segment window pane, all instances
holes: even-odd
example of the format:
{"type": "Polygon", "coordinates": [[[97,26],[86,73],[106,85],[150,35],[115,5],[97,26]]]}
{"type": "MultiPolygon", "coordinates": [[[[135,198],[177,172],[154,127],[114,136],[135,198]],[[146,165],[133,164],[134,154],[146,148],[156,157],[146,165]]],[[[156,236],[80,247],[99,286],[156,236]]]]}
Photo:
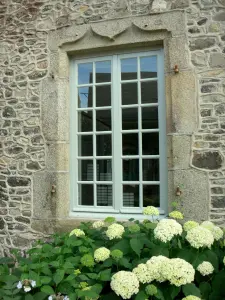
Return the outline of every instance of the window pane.
{"type": "Polygon", "coordinates": [[[96,110],[96,130],[99,131],[110,131],[112,130],[111,125],[111,110],[96,110]]]}
{"type": "Polygon", "coordinates": [[[81,181],[93,181],[93,161],[91,160],[79,160],[78,163],[78,180],[81,181]]]}
{"type": "Polygon", "coordinates": [[[158,127],[158,107],[142,107],[142,129],[157,129],[158,127]]]}
{"type": "Polygon", "coordinates": [[[122,92],[122,105],[138,104],[138,88],[137,83],[125,83],[121,85],[122,92]]]}
{"type": "Polygon", "coordinates": [[[157,159],[143,159],[143,181],[159,181],[159,160],[157,159]]]}
{"type": "Polygon", "coordinates": [[[91,135],[84,135],[82,136],[78,136],[78,156],[92,156],[93,154],[93,136],[91,135]]]}
{"type": "Polygon", "coordinates": [[[157,133],[143,133],[142,136],[142,147],[143,155],[158,155],[159,153],[159,134],[157,133]]]}
{"type": "Polygon", "coordinates": [[[112,154],[111,136],[112,135],[106,134],[108,135],[97,135],[96,137],[96,141],[97,145],[96,146],[97,152],[97,156],[111,156],[112,154]]]}
{"type": "Polygon", "coordinates": [[[141,74],[141,78],[153,78],[157,77],[157,57],[155,56],[152,56],[148,57],[144,57],[140,58],[140,64],[141,74]]]}
{"type": "Polygon", "coordinates": [[[103,86],[96,86],[96,107],[109,106],[111,106],[111,86],[109,85],[105,85],[103,86]]]}
{"type": "Polygon", "coordinates": [[[97,181],[111,181],[112,179],[112,163],[110,159],[106,160],[97,160],[97,177],[96,175],[97,181]]]}
{"type": "Polygon", "coordinates": [[[101,62],[96,62],[96,81],[97,83],[104,82],[110,82],[111,80],[111,61],[105,61],[101,62]]]}
{"type": "Polygon", "coordinates": [[[78,106],[79,108],[83,108],[92,107],[93,105],[93,94],[92,87],[84,87],[82,88],[78,88],[78,106]]]}
{"type": "Polygon", "coordinates": [[[139,207],[139,185],[123,185],[123,206],[126,207],[139,207]]]}
{"type": "Polygon", "coordinates": [[[91,63],[86,63],[82,64],[78,64],[78,84],[85,84],[92,83],[93,81],[93,64],[91,63]]]}
{"type": "Polygon", "coordinates": [[[147,82],[142,82],[141,85],[141,103],[145,104],[146,103],[157,103],[158,101],[157,81],[151,81],[147,82]]]}
{"type": "Polygon", "coordinates": [[[160,193],[159,186],[157,185],[143,185],[143,205],[144,207],[151,206],[160,207],[160,193]]]}
{"type": "Polygon", "coordinates": [[[126,80],[137,79],[137,58],[131,58],[127,59],[122,59],[121,62],[121,78],[122,80],[126,80]]]}
{"type": "Polygon", "coordinates": [[[93,185],[91,184],[79,184],[78,187],[78,191],[79,195],[78,200],[79,198],[79,205],[94,205],[94,192],[93,185]]]}
{"type": "Polygon", "coordinates": [[[123,160],[123,181],[139,181],[139,159],[130,159],[128,158],[123,160]]]}
{"type": "Polygon", "coordinates": [[[100,206],[112,206],[112,185],[97,185],[97,205],[100,206]]]}
{"type": "Polygon", "coordinates": [[[131,134],[123,134],[122,138],[123,146],[123,155],[138,155],[139,153],[138,133],[135,133],[131,134]]]}
{"type": "Polygon", "coordinates": [[[93,126],[92,111],[82,111],[78,112],[78,131],[81,132],[88,132],[93,131],[93,126]]]}
{"type": "Polygon", "coordinates": [[[138,108],[128,108],[126,109],[122,109],[122,129],[125,130],[138,129],[138,108]]]}

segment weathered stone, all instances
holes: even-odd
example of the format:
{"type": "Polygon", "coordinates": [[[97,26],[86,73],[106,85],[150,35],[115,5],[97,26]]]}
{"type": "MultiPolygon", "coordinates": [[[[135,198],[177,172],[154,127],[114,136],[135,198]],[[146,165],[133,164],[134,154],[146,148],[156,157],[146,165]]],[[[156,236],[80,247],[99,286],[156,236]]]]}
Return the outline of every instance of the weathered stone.
{"type": "Polygon", "coordinates": [[[21,177],[9,177],[7,181],[9,186],[13,187],[17,187],[21,186],[21,187],[25,186],[29,186],[30,184],[30,180],[29,178],[21,177]]]}
{"type": "Polygon", "coordinates": [[[31,223],[30,222],[30,219],[25,217],[19,216],[14,218],[16,219],[15,220],[22,223],[27,224],[31,223]]]}
{"type": "Polygon", "coordinates": [[[225,54],[219,53],[211,53],[210,58],[210,66],[213,67],[221,68],[225,68],[225,54]]]}
{"type": "Polygon", "coordinates": [[[197,24],[200,26],[204,25],[204,23],[205,25],[208,20],[207,18],[201,18],[198,22],[197,20],[197,24]]]}
{"type": "Polygon", "coordinates": [[[24,127],[24,131],[23,129],[25,135],[32,135],[40,133],[40,127],[38,126],[34,126],[36,127],[24,127]]]}
{"type": "Polygon", "coordinates": [[[5,223],[3,219],[3,218],[0,217],[0,230],[4,229],[5,225],[5,223]]]}
{"type": "Polygon", "coordinates": [[[30,170],[36,170],[34,171],[39,170],[41,169],[41,168],[38,162],[31,161],[26,164],[26,168],[30,170]]]}
{"type": "Polygon", "coordinates": [[[190,3],[189,0],[174,0],[172,3],[172,4],[171,8],[173,9],[177,9],[181,8],[180,9],[184,8],[189,7],[190,3]]]}
{"type": "Polygon", "coordinates": [[[204,52],[196,51],[197,52],[193,52],[191,55],[191,57],[193,65],[203,67],[203,66],[206,67],[207,65],[207,60],[206,56],[204,52]]]}
{"type": "Polygon", "coordinates": [[[200,50],[209,48],[215,45],[216,43],[216,42],[215,38],[197,38],[193,40],[191,40],[190,45],[190,50],[200,50]]]}
{"type": "Polygon", "coordinates": [[[212,207],[215,208],[225,208],[225,196],[212,196],[212,207]]]}
{"type": "Polygon", "coordinates": [[[29,79],[34,80],[41,79],[46,76],[47,72],[48,71],[33,71],[32,73],[28,75],[29,79]]]}
{"type": "Polygon", "coordinates": [[[16,237],[12,237],[12,241],[15,247],[25,248],[29,246],[31,242],[29,239],[24,238],[17,236],[16,237]]]}
{"type": "Polygon", "coordinates": [[[152,11],[155,12],[159,12],[163,11],[167,9],[167,2],[164,0],[154,0],[152,4],[152,11]]]}
{"type": "Polygon", "coordinates": [[[194,34],[200,33],[200,30],[198,26],[192,26],[194,27],[190,27],[188,30],[189,33],[194,34]]]}
{"type": "Polygon", "coordinates": [[[3,110],[2,116],[5,118],[14,118],[16,117],[16,113],[14,109],[11,107],[6,106],[3,110]]]}
{"type": "Polygon", "coordinates": [[[211,193],[214,194],[223,194],[224,193],[224,189],[220,187],[215,187],[211,188],[211,193]]]}
{"type": "Polygon", "coordinates": [[[44,144],[44,140],[42,136],[41,135],[37,135],[31,138],[31,143],[34,145],[43,145],[44,144]]]}
{"type": "Polygon", "coordinates": [[[23,152],[23,148],[18,146],[14,146],[6,149],[6,153],[10,155],[16,155],[22,152],[23,152]]]}
{"type": "Polygon", "coordinates": [[[223,158],[219,152],[217,151],[204,151],[198,152],[200,151],[194,151],[193,154],[192,164],[196,167],[201,169],[214,170],[221,168],[223,163],[223,158]]]}
{"type": "Polygon", "coordinates": [[[221,115],[225,115],[225,103],[221,103],[223,104],[219,104],[215,106],[215,114],[219,116],[221,115]]]}
{"type": "Polygon", "coordinates": [[[209,85],[203,85],[201,88],[201,92],[204,93],[211,93],[216,92],[217,89],[215,85],[211,84],[207,84],[209,85]]]}
{"type": "Polygon", "coordinates": [[[201,117],[207,117],[212,115],[212,110],[210,109],[201,109],[200,113],[201,115],[201,117]]]}
{"type": "Polygon", "coordinates": [[[221,12],[221,13],[216,14],[213,16],[213,20],[218,21],[225,21],[225,12],[221,12]]]}

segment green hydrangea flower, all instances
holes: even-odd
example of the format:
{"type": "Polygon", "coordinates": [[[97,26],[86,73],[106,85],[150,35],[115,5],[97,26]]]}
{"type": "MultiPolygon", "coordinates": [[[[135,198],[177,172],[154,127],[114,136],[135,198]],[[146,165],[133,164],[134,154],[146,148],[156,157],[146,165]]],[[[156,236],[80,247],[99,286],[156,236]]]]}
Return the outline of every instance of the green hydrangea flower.
{"type": "Polygon", "coordinates": [[[89,267],[93,267],[95,263],[94,264],[94,259],[92,255],[90,254],[85,254],[81,259],[80,261],[83,266],[89,267]]]}
{"type": "Polygon", "coordinates": [[[80,282],[79,287],[82,289],[84,289],[88,287],[88,284],[85,282],[80,282]]]}
{"type": "Polygon", "coordinates": [[[158,291],[156,286],[152,284],[150,284],[146,286],[145,291],[148,296],[152,296],[157,294],[158,291]]]}
{"type": "Polygon", "coordinates": [[[128,229],[131,233],[136,233],[140,231],[140,226],[137,224],[133,224],[129,226],[128,229]]]}
{"type": "Polygon", "coordinates": [[[111,224],[115,222],[117,220],[113,217],[109,217],[105,218],[104,222],[107,223],[111,224]]]}
{"type": "Polygon", "coordinates": [[[74,270],[74,275],[76,275],[76,276],[82,273],[81,272],[79,269],[75,269],[77,270],[74,270]]]}
{"type": "Polygon", "coordinates": [[[111,250],[111,254],[112,258],[116,260],[117,261],[123,257],[123,252],[121,250],[117,249],[116,249],[112,251],[111,250]]]}
{"type": "Polygon", "coordinates": [[[169,213],[169,217],[173,218],[174,219],[183,219],[184,217],[182,213],[178,211],[173,211],[169,213]]]}
{"type": "Polygon", "coordinates": [[[89,251],[89,249],[88,248],[84,246],[80,246],[79,249],[80,252],[83,253],[88,253],[89,251]]]}

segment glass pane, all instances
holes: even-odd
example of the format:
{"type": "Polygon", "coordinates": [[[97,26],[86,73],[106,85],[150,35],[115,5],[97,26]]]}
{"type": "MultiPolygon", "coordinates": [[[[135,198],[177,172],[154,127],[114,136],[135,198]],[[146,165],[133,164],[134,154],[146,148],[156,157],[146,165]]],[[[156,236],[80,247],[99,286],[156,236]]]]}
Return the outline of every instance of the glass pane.
{"type": "Polygon", "coordinates": [[[83,108],[92,107],[93,103],[93,94],[92,87],[84,87],[82,88],[78,88],[78,106],[79,108],[83,108]]]}
{"type": "Polygon", "coordinates": [[[97,181],[111,181],[112,179],[112,164],[110,159],[106,160],[97,160],[97,177],[96,175],[97,181]]]}
{"type": "Polygon", "coordinates": [[[123,206],[126,207],[139,207],[139,185],[123,185],[123,206]]]}
{"type": "Polygon", "coordinates": [[[99,131],[111,131],[111,110],[96,110],[96,130],[99,131]]]}
{"type": "Polygon", "coordinates": [[[138,104],[138,88],[137,83],[126,83],[121,85],[122,92],[122,105],[138,104]]]}
{"type": "Polygon", "coordinates": [[[159,160],[157,159],[143,159],[143,181],[159,181],[159,160]]]}
{"type": "Polygon", "coordinates": [[[158,107],[142,107],[142,129],[157,129],[158,127],[158,107]]]}
{"type": "Polygon", "coordinates": [[[131,58],[127,59],[122,59],[121,62],[121,78],[122,80],[126,80],[137,79],[137,58],[131,58]]]}
{"type": "Polygon", "coordinates": [[[96,86],[96,107],[109,106],[111,106],[111,85],[106,85],[102,86],[96,86]]]}
{"type": "Polygon", "coordinates": [[[107,134],[109,135],[97,135],[96,138],[96,142],[97,156],[111,156],[112,154],[111,137],[111,135],[107,134]]]}
{"type": "Polygon", "coordinates": [[[83,64],[78,64],[78,84],[88,84],[93,82],[93,64],[91,63],[85,63],[83,64]]]}
{"type": "Polygon", "coordinates": [[[159,153],[159,134],[157,133],[142,133],[142,147],[143,155],[158,155],[159,153]]]}
{"type": "Polygon", "coordinates": [[[78,180],[81,181],[93,181],[93,161],[91,160],[79,160],[78,163],[78,180]]]}
{"type": "Polygon", "coordinates": [[[122,129],[125,130],[138,129],[138,108],[128,108],[126,109],[122,109],[122,129]]]}
{"type": "Polygon", "coordinates": [[[81,135],[83,136],[78,136],[78,156],[92,156],[93,154],[93,136],[91,135],[81,135]]]}
{"type": "Polygon", "coordinates": [[[142,82],[141,85],[141,103],[157,103],[158,101],[157,81],[151,81],[147,82],[142,82]]]}
{"type": "Polygon", "coordinates": [[[104,82],[110,82],[111,80],[111,61],[105,61],[101,62],[96,62],[96,81],[97,83],[104,82]]]}
{"type": "Polygon", "coordinates": [[[78,112],[78,131],[81,132],[88,132],[93,131],[93,126],[92,111],[82,111],[78,112]]]}
{"type": "Polygon", "coordinates": [[[93,185],[91,184],[79,184],[78,187],[78,193],[79,205],[94,205],[94,192],[93,185]]]}
{"type": "Polygon", "coordinates": [[[112,185],[97,185],[97,206],[112,206],[112,185]]]}
{"type": "Polygon", "coordinates": [[[160,200],[159,202],[160,196],[160,190],[158,185],[143,185],[143,205],[144,207],[151,206],[160,207],[160,200]]]}
{"type": "Polygon", "coordinates": [[[123,181],[139,181],[139,159],[130,159],[128,158],[123,160],[123,181]]]}
{"type": "Polygon", "coordinates": [[[140,58],[140,64],[141,74],[141,78],[153,78],[157,77],[157,58],[156,56],[153,56],[149,57],[144,57],[140,58]]]}
{"type": "Polygon", "coordinates": [[[138,155],[139,153],[138,133],[135,133],[131,134],[123,134],[122,138],[123,146],[123,155],[138,155]]]}

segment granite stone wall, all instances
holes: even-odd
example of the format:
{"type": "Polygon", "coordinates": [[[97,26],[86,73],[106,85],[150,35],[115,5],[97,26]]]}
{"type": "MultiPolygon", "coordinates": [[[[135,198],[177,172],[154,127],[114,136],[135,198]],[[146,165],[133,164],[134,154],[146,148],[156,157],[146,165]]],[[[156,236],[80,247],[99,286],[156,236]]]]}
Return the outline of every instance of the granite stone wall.
{"type": "Polygon", "coordinates": [[[48,144],[43,133],[41,100],[44,96],[42,92],[43,79],[54,76],[49,71],[50,58],[48,44],[48,33],[73,24],[80,25],[109,19],[124,18],[130,16],[145,15],[178,9],[185,11],[187,24],[186,31],[189,41],[190,60],[196,74],[198,90],[197,102],[198,110],[198,130],[193,133],[192,154],[190,164],[193,168],[203,171],[207,176],[211,202],[209,218],[220,225],[225,225],[225,168],[224,164],[225,144],[225,0],[95,0],[0,0],[0,255],[7,255],[9,249],[16,247],[27,248],[34,239],[44,236],[32,228],[33,206],[33,174],[45,170],[48,144]]]}

